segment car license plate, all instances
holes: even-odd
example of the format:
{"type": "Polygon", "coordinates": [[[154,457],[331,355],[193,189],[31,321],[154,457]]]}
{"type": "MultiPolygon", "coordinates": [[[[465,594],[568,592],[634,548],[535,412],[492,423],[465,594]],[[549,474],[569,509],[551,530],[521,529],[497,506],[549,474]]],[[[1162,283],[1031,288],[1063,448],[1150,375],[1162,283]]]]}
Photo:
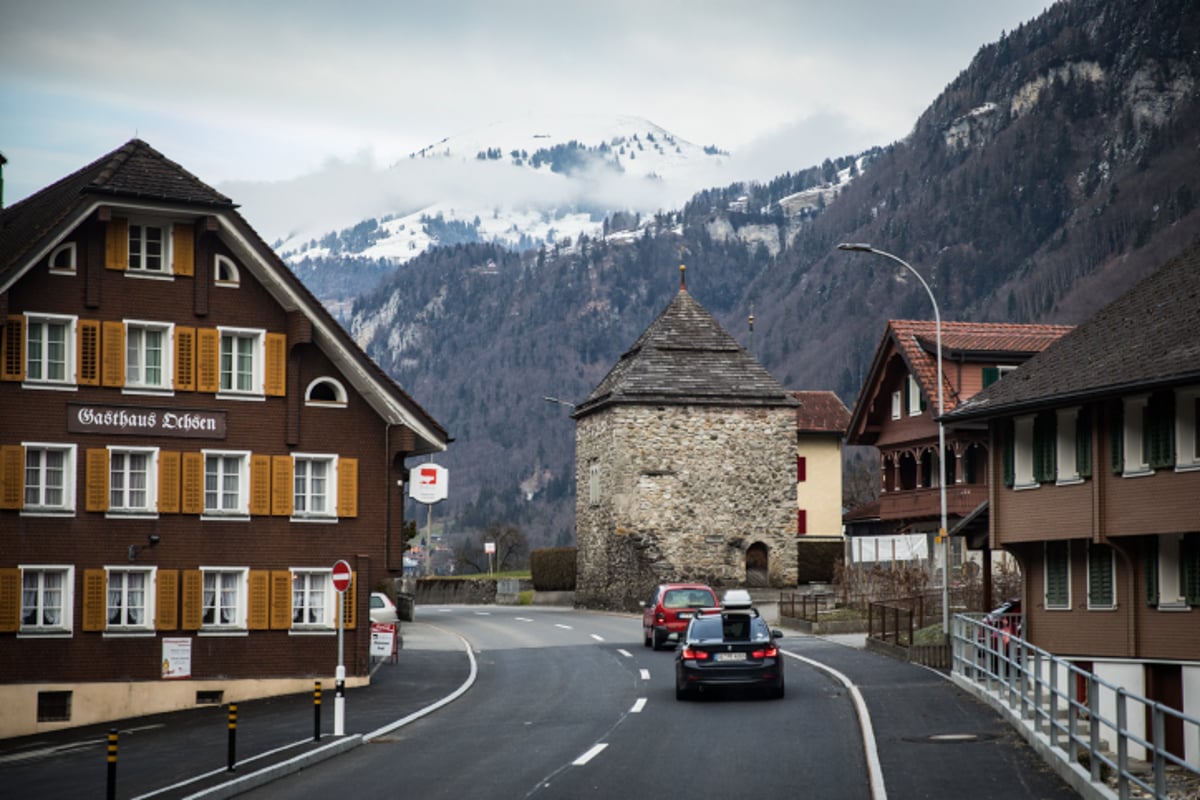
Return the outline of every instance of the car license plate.
{"type": "Polygon", "coordinates": [[[722,653],[717,653],[714,660],[723,662],[732,661],[746,661],[746,653],[742,652],[726,652],[722,653]]]}
{"type": "Polygon", "coordinates": [[[679,612],[677,616],[680,619],[689,619],[693,617],[693,612],[679,612]]]}

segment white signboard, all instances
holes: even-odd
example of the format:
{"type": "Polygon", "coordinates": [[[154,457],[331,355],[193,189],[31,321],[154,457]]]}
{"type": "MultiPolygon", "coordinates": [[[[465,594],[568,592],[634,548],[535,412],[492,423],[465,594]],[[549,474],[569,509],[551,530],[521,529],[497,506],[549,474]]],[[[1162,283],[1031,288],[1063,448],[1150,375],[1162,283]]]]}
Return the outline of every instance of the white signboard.
{"type": "Polygon", "coordinates": [[[409,487],[410,497],[420,503],[431,504],[447,499],[448,493],[448,470],[444,467],[431,463],[425,463],[411,469],[409,487]]]}
{"type": "Polygon", "coordinates": [[[493,541],[488,541],[484,543],[484,550],[486,554],[494,554],[496,551],[496,543],[493,541]]]}
{"type": "Polygon", "coordinates": [[[162,679],[185,679],[191,677],[191,648],[192,640],[188,638],[163,638],[162,643],[162,679]]]}
{"type": "Polygon", "coordinates": [[[376,657],[387,658],[396,655],[397,650],[396,633],[396,627],[394,623],[378,623],[372,622],[369,657],[376,657]]]}

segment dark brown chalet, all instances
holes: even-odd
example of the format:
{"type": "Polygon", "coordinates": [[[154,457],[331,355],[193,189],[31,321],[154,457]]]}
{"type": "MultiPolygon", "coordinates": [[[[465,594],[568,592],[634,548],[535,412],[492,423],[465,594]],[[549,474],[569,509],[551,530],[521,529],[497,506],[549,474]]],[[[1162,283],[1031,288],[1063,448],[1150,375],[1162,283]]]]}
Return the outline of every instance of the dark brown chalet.
{"type": "Polygon", "coordinates": [[[234,203],[138,139],[0,213],[0,706],[0,737],[272,693],[311,690],[313,677],[330,677],[337,664],[337,598],[330,576],[333,563],[344,558],[355,572],[343,616],[348,684],[369,680],[368,594],[380,581],[402,572],[403,485],[408,458],[444,451],[449,439],[441,426],[372,363],[237,212],[234,203]]]}
{"type": "MultiPolygon", "coordinates": [[[[938,471],[938,434],[937,339],[935,322],[920,320],[890,320],[851,415],[846,444],[875,446],[880,452],[881,494],[877,505],[849,511],[845,518],[848,537],[918,533],[936,534],[940,523],[940,488],[938,471]]],[[[1070,330],[1069,326],[960,322],[942,322],[943,400],[947,414],[1070,330]]],[[[948,531],[986,502],[989,476],[987,432],[965,428],[946,432],[945,470],[948,531]]],[[[952,539],[951,569],[963,563],[965,556],[962,538],[952,539]]]]}
{"type": "MultiPolygon", "coordinates": [[[[990,533],[992,546],[1013,553],[1024,570],[1025,637],[1037,646],[1082,665],[1112,683],[1200,718],[1200,246],[1178,257],[1000,382],[946,415],[947,425],[985,425],[993,446],[989,463],[998,476],[990,488],[990,533]]],[[[1164,732],[1172,752],[1184,754],[1182,728],[1164,732]]],[[[1200,746],[1192,736],[1185,756],[1195,764],[1200,746]]]]}

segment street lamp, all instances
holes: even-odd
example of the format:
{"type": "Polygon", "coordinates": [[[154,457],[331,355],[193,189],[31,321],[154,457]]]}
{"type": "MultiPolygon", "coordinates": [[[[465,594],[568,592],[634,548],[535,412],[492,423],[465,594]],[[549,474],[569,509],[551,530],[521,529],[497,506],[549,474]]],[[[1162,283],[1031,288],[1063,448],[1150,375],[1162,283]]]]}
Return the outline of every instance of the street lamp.
{"type": "Polygon", "coordinates": [[[926,291],[933,306],[935,316],[938,404],[938,434],[939,448],[937,461],[939,472],[938,478],[940,501],[940,525],[938,538],[943,547],[942,626],[944,636],[949,637],[949,596],[948,591],[950,564],[949,559],[950,551],[947,533],[947,523],[946,478],[944,461],[945,455],[945,443],[944,426],[941,418],[944,413],[944,397],[941,322],[938,304],[928,284],[912,266],[897,256],[875,248],[866,243],[842,243],[837,245],[837,249],[845,251],[873,253],[896,262],[916,277],[926,291]]]}

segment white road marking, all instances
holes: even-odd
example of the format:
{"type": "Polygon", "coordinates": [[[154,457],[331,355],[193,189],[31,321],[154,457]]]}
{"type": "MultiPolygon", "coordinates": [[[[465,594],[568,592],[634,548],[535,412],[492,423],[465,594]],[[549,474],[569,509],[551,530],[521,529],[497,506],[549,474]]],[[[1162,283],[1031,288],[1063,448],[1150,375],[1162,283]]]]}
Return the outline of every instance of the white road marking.
{"type": "Polygon", "coordinates": [[[491,612],[485,611],[474,611],[475,615],[483,616],[487,616],[491,615],[491,612]]]}
{"type": "Polygon", "coordinates": [[[646,702],[646,698],[638,698],[637,700],[630,710],[632,714],[633,713],[640,713],[645,706],[646,702]]]}
{"type": "Polygon", "coordinates": [[[630,659],[633,655],[628,651],[620,647],[617,651],[619,654],[630,659]]]}
{"type": "Polygon", "coordinates": [[[648,669],[640,669],[640,676],[642,680],[646,681],[650,681],[650,673],[648,669]]]}
{"type": "Polygon", "coordinates": [[[555,626],[562,629],[571,630],[572,626],[560,623],[556,623],[555,626]]]}
{"type": "Polygon", "coordinates": [[[591,638],[601,642],[605,641],[603,637],[599,635],[595,634],[590,634],[591,638]]]}
{"type": "Polygon", "coordinates": [[[576,766],[581,766],[586,764],[607,747],[606,743],[600,743],[595,745],[586,752],[580,756],[572,763],[576,766]]]}
{"type": "Polygon", "coordinates": [[[533,620],[529,618],[523,617],[515,617],[514,620],[524,622],[533,622],[533,620]]]}

